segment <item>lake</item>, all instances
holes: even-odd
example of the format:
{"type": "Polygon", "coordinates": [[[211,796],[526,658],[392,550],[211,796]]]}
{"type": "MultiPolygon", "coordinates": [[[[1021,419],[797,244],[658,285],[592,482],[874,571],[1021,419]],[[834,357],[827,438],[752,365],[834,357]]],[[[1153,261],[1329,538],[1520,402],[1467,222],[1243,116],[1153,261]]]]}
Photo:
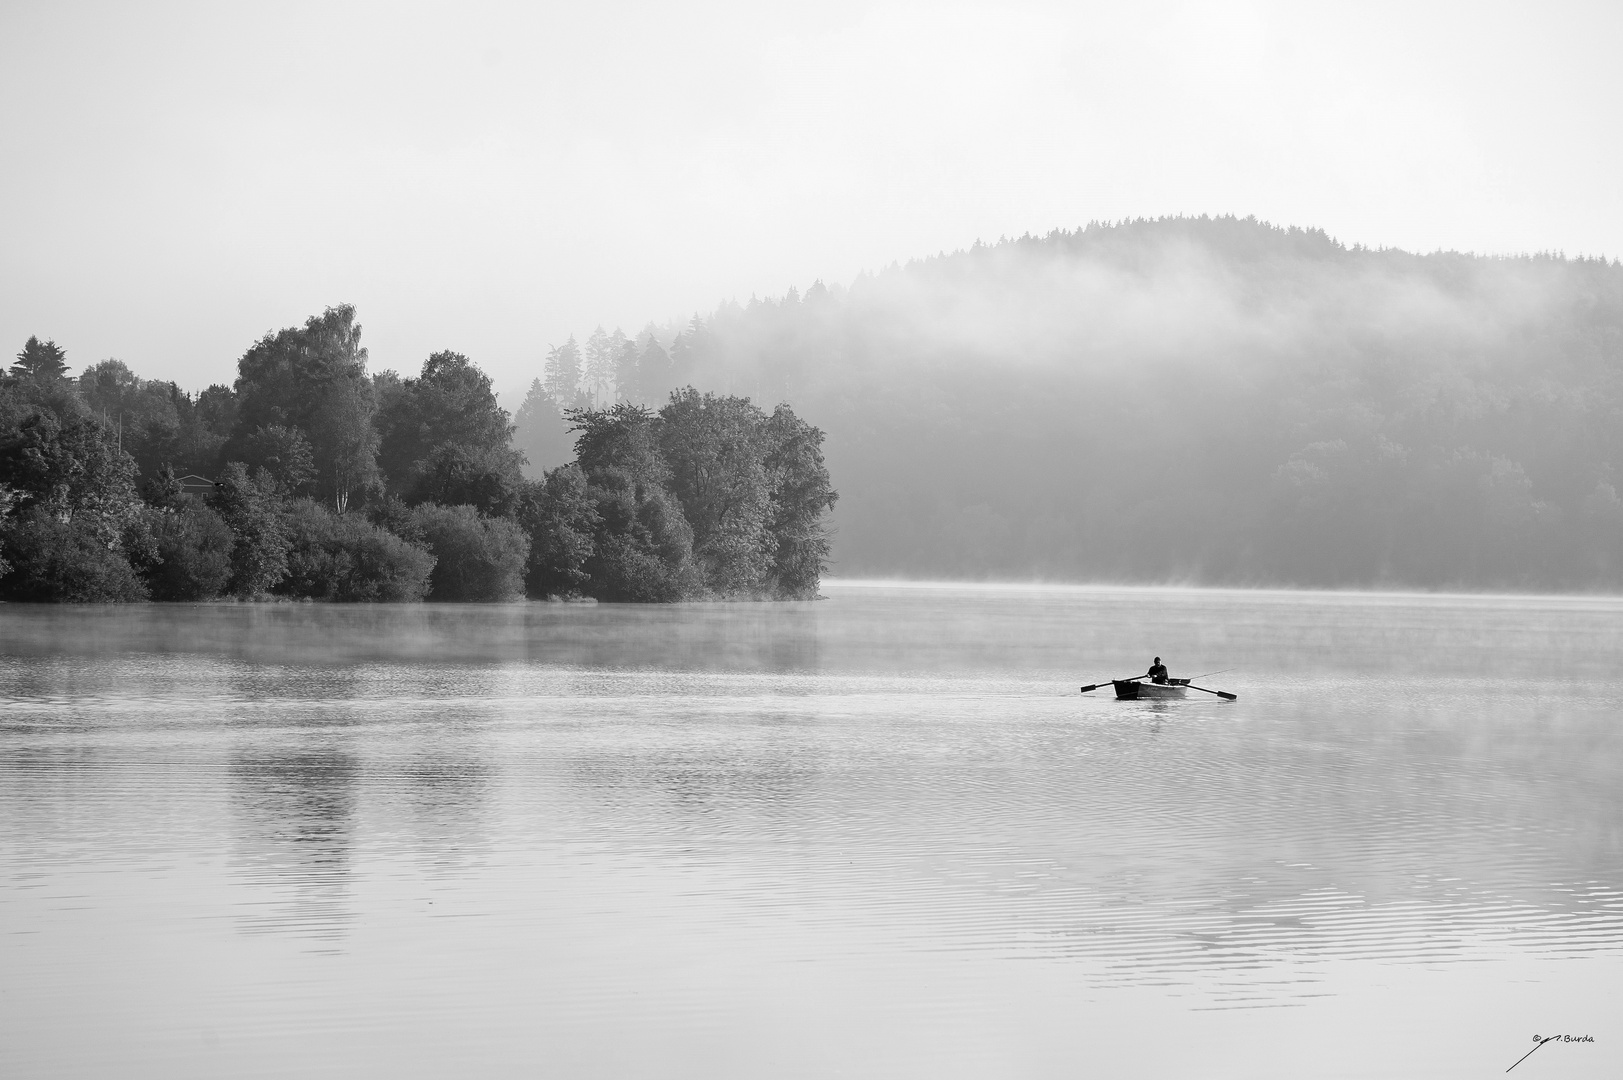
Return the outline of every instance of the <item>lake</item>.
{"type": "Polygon", "coordinates": [[[773,605],[0,607],[0,1060],[14,1077],[1362,1077],[1498,1075],[1549,1034],[1594,1037],[1540,1046],[1513,1076],[1623,1076],[1623,599],[1092,588],[893,587],[830,582],[822,602],[773,605]],[[1179,677],[1233,668],[1202,683],[1239,697],[1124,703],[1078,685],[1143,671],[1158,653],[1179,677]]]}

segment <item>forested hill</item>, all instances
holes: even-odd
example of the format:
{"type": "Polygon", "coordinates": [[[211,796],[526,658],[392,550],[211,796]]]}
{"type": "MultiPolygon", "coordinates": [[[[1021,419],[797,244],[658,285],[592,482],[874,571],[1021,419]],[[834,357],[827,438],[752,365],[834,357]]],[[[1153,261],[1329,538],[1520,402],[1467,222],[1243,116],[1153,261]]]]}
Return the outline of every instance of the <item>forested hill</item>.
{"type": "Polygon", "coordinates": [[[1134,221],[1010,240],[914,262],[840,286],[722,308],[688,324],[558,346],[517,419],[533,467],[566,460],[547,392],[655,402],[679,384],[794,404],[827,434],[826,461],[843,494],[835,516],[834,573],[847,575],[1455,588],[1623,588],[1623,267],[1614,261],[1546,255],[1506,258],[1346,247],[1322,233],[1226,217],[1134,221]]]}

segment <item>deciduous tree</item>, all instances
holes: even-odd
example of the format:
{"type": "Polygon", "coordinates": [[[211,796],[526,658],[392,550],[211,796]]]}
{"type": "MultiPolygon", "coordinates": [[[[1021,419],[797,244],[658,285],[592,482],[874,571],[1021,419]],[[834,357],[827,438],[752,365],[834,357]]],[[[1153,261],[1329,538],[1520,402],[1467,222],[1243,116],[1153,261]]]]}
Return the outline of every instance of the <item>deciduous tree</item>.
{"type": "Polygon", "coordinates": [[[516,519],[530,538],[530,550],[525,572],[525,589],[528,596],[538,599],[579,595],[590,578],[584,567],[593,554],[593,541],[600,519],[584,473],[573,464],[548,471],[543,480],[526,483],[516,519]]]}
{"type": "Polygon", "coordinates": [[[430,578],[429,599],[439,601],[503,601],[521,598],[524,594],[524,572],[529,552],[529,540],[518,524],[510,520],[484,517],[469,505],[444,506],[426,502],[411,511],[413,525],[437,560],[430,578]]]}
{"type": "Polygon", "coordinates": [[[257,599],[267,594],[287,575],[290,540],[275,493],[275,482],[264,469],[251,476],[242,462],[231,462],[225,467],[213,493],[207,497],[206,504],[224,519],[234,536],[231,554],[231,575],[227,587],[232,594],[245,599],[257,599]]]}
{"type": "Polygon", "coordinates": [[[340,305],[308,319],[302,328],[289,328],[265,336],[240,359],[235,387],[237,410],[235,433],[227,454],[240,454],[247,438],[260,429],[280,426],[297,429],[306,437],[313,451],[317,473],[315,484],[318,494],[343,513],[354,495],[366,489],[377,478],[376,453],[378,437],[372,421],[377,404],[366,372],[367,350],[360,344],[361,330],[351,305],[340,305]]]}
{"type": "Polygon", "coordinates": [[[447,504],[468,502],[487,514],[504,515],[512,511],[522,479],[523,454],[509,446],[515,427],[498,403],[488,376],[462,354],[440,351],[426,360],[419,378],[379,382],[381,405],[377,420],[381,435],[379,460],[391,492],[411,503],[433,501],[447,504]]]}
{"type": "Polygon", "coordinates": [[[775,546],[766,532],[772,492],[766,461],[766,416],[746,399],[699,393],[691,387],[675,393],[659,413],[659,450],[670,471],[670,486],[693,533],[693,550],[708,588],[719,595],[737,597],[765,595],[775,546]]]}

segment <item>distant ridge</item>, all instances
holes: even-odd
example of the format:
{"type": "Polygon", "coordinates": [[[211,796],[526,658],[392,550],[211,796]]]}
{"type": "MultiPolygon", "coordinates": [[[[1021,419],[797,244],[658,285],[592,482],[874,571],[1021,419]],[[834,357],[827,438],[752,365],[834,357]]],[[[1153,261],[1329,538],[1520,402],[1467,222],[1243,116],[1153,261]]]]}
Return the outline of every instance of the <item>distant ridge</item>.
{"type": "Polygon", "coordinates": [[[798,413],[827,431],[827,462],[841,494],[834,551],[836,576],[1204,583],[1441,589],[1618,590],[1623,580],[1623,264],[1601,257],[1427,253],[1343,244],[1323,231],[1226,216],[1137,219],[1009,239],[909,261],[840,285],[721,306],[680,326],[648,327],[641,336],[669,359],[645,386],[685,385],[793,402],[798,413]]]}

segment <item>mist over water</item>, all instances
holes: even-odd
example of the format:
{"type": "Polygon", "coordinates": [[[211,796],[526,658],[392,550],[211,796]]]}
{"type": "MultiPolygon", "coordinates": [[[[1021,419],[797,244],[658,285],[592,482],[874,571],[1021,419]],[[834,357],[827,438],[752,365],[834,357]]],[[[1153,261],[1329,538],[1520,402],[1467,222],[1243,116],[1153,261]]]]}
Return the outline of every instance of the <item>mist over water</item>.
{"type": "MultiPolygon", "coordinates": [[[[1620,600],[1096,589],[882,588],[834,584],[825,602],[771,605],[247,606],[0,609],[0,1004],[10,1057],[25,1075],[624,1075],[1184,1075],[1226,1062],[1245,1075],[1475,1075],[1510,1065],[1536,1030],[1612,1031],[1623,960],[1623,767],[1613,729],[1623,699],[1620,600]],[[1132,704],[1076,693],[1078,683],[1141,672],[1156,652],[1182,677],[1235,666],[1206,684],[1240,697],[1132,704]]],[[[1562,1051],[1561,1075],[1609,1076],[1620,1061],[1607,1039],[1562,1051]]]]}

